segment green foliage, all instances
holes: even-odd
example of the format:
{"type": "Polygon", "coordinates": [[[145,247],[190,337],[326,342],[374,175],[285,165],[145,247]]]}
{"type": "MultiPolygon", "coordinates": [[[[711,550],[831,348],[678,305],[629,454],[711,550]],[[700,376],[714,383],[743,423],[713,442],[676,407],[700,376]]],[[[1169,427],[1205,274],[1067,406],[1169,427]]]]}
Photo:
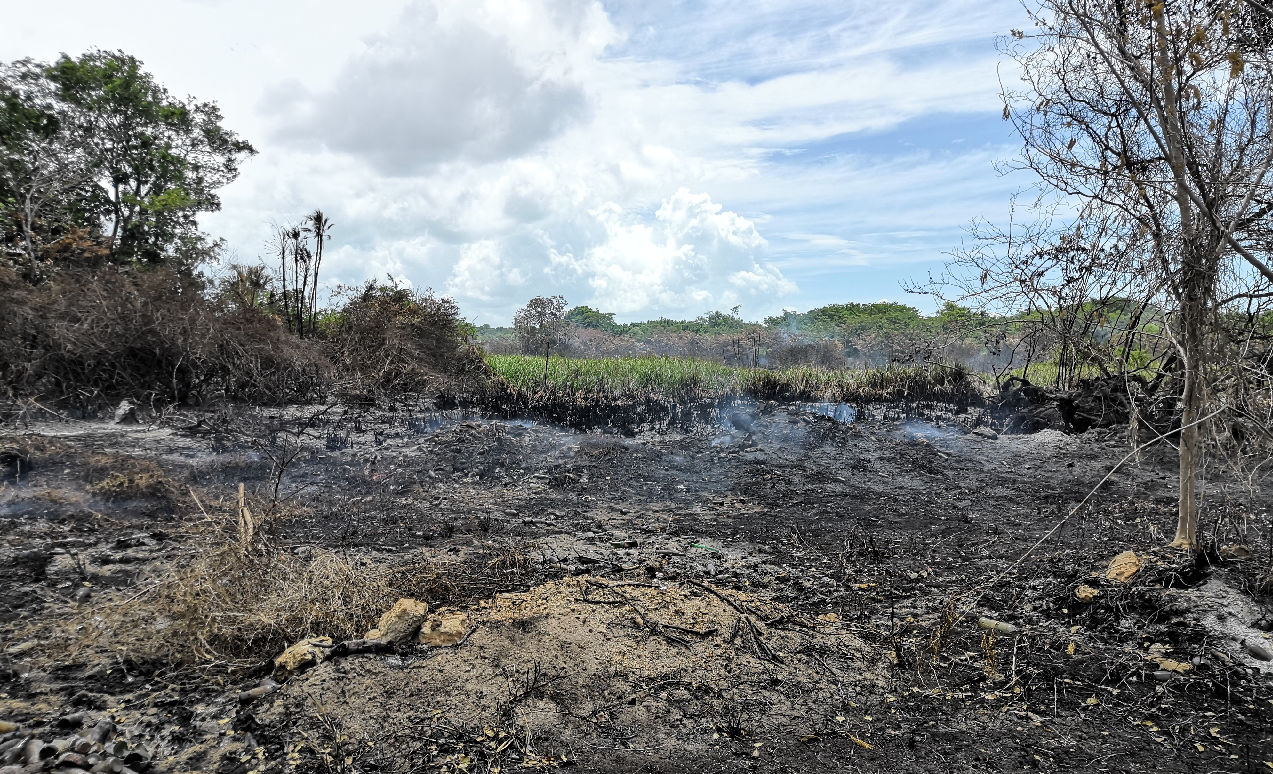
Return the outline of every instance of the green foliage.
{"type": "Polygon", "coordinates": [[[736,307],[729,312],[712,311],[689,321],[679,321],[666,318],[628,324],[623,326],[623,332],[633,337],[646,338],[659,333],[684,333],[704,335],[725,334],[741,334],[757,326],[741,319],[738,315],[738,308],[736,307]]]}
{"type": "Polygon", "coordinates": [[[926,327],[927,321],[914,307],[892,302],[880,302],[871,304],[848,303],[830,305],[813,309],[805,313],[787,312],[780,316],[767,318],[765,322],[769,327],[780,328],[790,333],[799,333],[819,337],[826,336],[842,338],[869,332],[888,334],[919,330],[926,327]]]}
{"type": "Polygon", "coordinates": [[[577,327],[604,331],[614,333],[622,327],[614,321],[614,313],[604,313],[587,306],[577,306],[567,311],[566,320],[577,327]]]}
{"type": "Polygon", "coordinates": [[[740,394],[766,399],[790,399],[846,402],[977,399],[985,386],[965,369],[937,366],[900,367],[830,371],[814,367],[800,366],[773,370],[735,367],[698,359],[659,357],[582,359],[552,358],[548,363],[546,380],[544,359],[515,355],[492,355],[485,358],[492,371],[517,392],[531,394],[548,392],[620,398],[651,396],[667,399],[717,398],[740,394]]]}
{"type": "Polygon", "coordinates": [[[251,145],[221,125],[222,117],[215,103],[176,99],[145,70],[139,60],[121,52],[92,51],[74,59],[65,55],[50,66],[26,60],[4,67],[0,79],[0,164],[5,173],[0,188],[7,241],[22,241],[30,263],[48,246],[78,228],[103,242],[109,260],[117,264],[176,265],[190,255],[189,245],[201,242],[195,216],[221,208],[217,190],[237,177],[242,159],[255,153],[251,145]]]}

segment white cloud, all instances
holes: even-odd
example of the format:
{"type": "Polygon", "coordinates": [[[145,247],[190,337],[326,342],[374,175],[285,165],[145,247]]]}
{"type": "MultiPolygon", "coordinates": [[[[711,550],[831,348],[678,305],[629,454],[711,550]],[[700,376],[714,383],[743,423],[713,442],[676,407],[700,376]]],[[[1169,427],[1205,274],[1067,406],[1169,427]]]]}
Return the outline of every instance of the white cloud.
{"type": "Polygon", "coordinates": [[[683,188],[661,204],[652,222],[647,222],[609,202],[591,213],[604,230],[604,241],[584,251],[580,256],[553,253],[554,264],[568,267],[585,280],[593,295],[586,300],[590,305],[614,311],[626,317],[636,313],[662,315],[694,315],[709,309],[724,309],[742,303],[749,313],[768,312],[778,308],[780,299],[799,290],[766,260],[767,243],[751,222],[713,202],[708,194],[693,194],[683,188]]]}
{"type": "Polygon", "coordinates": [[[123,0],[140,14],[111,14],[88,0],[58,0],[56,11],[31,3],[16,11],[16,34],[0,42],[9,58],[98,44],[136,52],[171,90],[223,102],[229,123],[262,151],[223,194],[224,211],[203,218],[203,226],[249,256],[265,242],[271,220],[287,221],[320,206],[337,225],[325,265],[329,281],[352,282],[386,273],[456,295],[467,315],[502,323],[532,294],[558,293],[634,317],[696,314],[741,303],[748,315],[787,306],[873,298],[896,289],[902,264],[917,266],[958,242],[960,226],[975,215],[993,215],[1015,183],[996,178],[989,161],[1008,154],[1000,139],[987,139],[997,108],[997,60],[988,36],[1018,24],[1016,0],[941,0],[885,4],[863,0],[809,0],[748,4],[719,0],[369,0],[365,11],[331,0],[176,4],[170,9],[155,0],[123,0]],[[978,116],[985,124],[953,124],[940,116],[978,116]]]}
{"type": "Polygon", "coordinates": [[[462,161],[485,162],[524,155],[588,114],[588,103],[578,70],[581,51],[596,56],[609,31],[599,5],[591,2],[508,2],[468,3],[440,1],[412,3],[389,32],[371,37],[365,50],[353,57],[336,76],[329,88],[313,93],[294,81],[275,88],[262,107],[277,121],[276,136],[286,142],[310,142],[369,161],[382,175],[411,175],[441,164],[462,161]]]}

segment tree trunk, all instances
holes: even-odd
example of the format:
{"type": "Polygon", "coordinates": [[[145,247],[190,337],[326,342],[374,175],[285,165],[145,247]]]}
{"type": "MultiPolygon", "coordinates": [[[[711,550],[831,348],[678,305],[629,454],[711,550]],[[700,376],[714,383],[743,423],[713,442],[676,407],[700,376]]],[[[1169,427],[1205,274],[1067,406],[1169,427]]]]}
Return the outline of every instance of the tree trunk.
{"type": "Polygon", "coordinates": [[[1204,385],[1206,358],[1203,330],[1205,313],[1204,271],[1197,263],[1197,256],[1189,255],[1185,261],[1181,303],[1181,342],[1184,365],[1184,383],[1182,393],[1181,433],[1179,451],[1179,494],[1177,531],[1171,547],[1192,550],[1197,548],[1198,513],[1197,508],[1197,477],[1201,459],[1200,440],[1201,431],[1198,422],[1201,417],[1206,397],[1204,385]]]}

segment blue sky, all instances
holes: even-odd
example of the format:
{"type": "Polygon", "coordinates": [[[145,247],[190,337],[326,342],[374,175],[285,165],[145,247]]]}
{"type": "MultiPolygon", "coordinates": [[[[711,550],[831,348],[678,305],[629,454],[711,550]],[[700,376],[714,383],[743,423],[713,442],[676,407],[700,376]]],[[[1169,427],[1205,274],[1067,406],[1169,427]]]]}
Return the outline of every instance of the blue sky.
{"type": "Polygon", "coordinates": [[[903,293],[901,284],[937,271],[972,217],[1002,218],[1012,192],[1033,181],[997,175],[993,162],[1011,158],[1018,146],[999,114],[999,67],[993,39],[1023,22],[1017,2],[591,2],[583,0],[370,0],[360,3],[225,0],[127,1],[107,7],[83,0],[51,0],[10,10],[0,56],[48,58],[98,47],[133,52],[174,92],[221,103],[228,124],[261,150],[223,195],[224,211],[203,218],[204,229],[226,240],[239,262],[257,261],[273,222],[287,222],[319,206],[337,223],[326,263],[331,284],[387,274],[455,296],[471,320],[501,324],[530,296],[549,292],[618,313],[620,320],[690,316],[739,305],[748,319],[835,302],[901,300],[928,309],[931,301],[903,293]]]}

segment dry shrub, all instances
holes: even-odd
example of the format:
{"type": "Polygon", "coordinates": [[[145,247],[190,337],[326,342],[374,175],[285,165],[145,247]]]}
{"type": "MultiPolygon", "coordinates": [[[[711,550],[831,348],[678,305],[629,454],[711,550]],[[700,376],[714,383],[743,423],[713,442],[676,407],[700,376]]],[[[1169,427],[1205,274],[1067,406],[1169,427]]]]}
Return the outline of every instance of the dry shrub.
{"type": "Polygon", "coordinates": [[[234,544],[226,544],[212,550],[200,551],[136,596],[106,607],[94,617],[94,626],[85,627],[80,645],[125,649],[132,658],[174,666],[253,665],[268,659],[290,644],[307,636],[329,636],[338,641],[362,636],[399,597],[433,600],[451,597],[455,589],[444,567],[419,558],[380,564],[335,551],[316,551],[304,558],[276,551],[244,551],[234,544]]]}
{"type": "Polygon", "coordinates": [[[96,496],[107,500],[150,499],[172,499],[176,492],[172,482],[160,473],[112,473],[104,479],[89,486],[87,491],[96,496]]]}
{"type": "Polygon", "coordinates": [[[124,271],[106,266],[98,269],[60,272],[38,287],[23,282],[10,270],[0,268],[0,396],[47,399],[92,408],[124,396],[140,402],[200,403],[220,397],[271,403],[306,400],[322,392],[330,368],[315,348],[288,335],[274,319],[254,310],[224,311],[205,297],[201,284],[167,269],[124,271]]]}
{"type": "Polygon", "coordinates": [[[342,289],[344,304],[340,311],[325,321],[321,330],[328,355],[349,387],[354,390],[390,393],[438,388],[453,389],[484,378],[488,371],[479,350],[468,343],[469,328],[462,318],[458,305],[451,299],[394,285],[384,286],[369,281],[365,286],[342,289]]]}
{"type": "Polygon", "coordinates": [[[175,502],[178,498],[179,491],[175,483],[171,481],[155,461],[114,454],[91,454],[87,459],[86,466],[89,483],[87,490],[90,494],[106,500],[154,499],[175,502]]]}

